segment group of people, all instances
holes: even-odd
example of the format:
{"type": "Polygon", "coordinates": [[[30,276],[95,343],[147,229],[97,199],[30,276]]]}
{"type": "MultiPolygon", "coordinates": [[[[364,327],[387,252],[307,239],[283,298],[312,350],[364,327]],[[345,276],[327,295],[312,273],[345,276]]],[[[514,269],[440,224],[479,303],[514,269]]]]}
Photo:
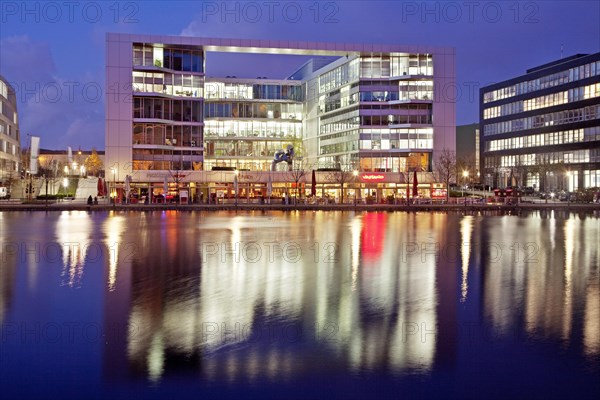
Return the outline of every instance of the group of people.
{"type": "Polygon", "coordinates": [[[91,195],[90,195],[87,200],[87,204],[90,205],[98,205],[98,201],[97,197],[94,197],[93,200],[91,195]]]}

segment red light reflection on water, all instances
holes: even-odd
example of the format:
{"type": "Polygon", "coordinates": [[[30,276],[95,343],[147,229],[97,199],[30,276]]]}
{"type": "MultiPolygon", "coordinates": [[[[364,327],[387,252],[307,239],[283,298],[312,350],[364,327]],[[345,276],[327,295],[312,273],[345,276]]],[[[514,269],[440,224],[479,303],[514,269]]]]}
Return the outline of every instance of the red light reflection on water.
{"type": "Polygon", "coordinates": [[[368,262],[373,262],[378,260],[381,256],[383,250],[383,246],[385,238],[385,233],[388,217],[386,213],[367,213],[363,218],[363,228],[361,234],[361,252],[363,257],[363,261],[368,262]]]}

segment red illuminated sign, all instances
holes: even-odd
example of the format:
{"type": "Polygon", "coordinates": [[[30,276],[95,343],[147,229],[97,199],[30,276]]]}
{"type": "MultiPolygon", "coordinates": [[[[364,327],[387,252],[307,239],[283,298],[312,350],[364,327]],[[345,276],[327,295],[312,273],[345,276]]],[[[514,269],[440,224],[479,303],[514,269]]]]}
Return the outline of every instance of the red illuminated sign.
{"type": "Polygon", "coordinates": [[[381,181],[385,179],[385,176],[381,174],[363,174],[362,176],[361,174],[361,179],[365,181],[381,181]]]}

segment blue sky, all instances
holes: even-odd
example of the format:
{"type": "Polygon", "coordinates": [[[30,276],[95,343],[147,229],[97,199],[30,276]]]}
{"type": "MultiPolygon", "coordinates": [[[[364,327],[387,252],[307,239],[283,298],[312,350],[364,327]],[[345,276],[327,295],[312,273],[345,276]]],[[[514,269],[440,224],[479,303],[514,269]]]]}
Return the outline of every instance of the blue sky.
{"type": "MultiPolygon", "coordinates": [[[[104,41],[106,32],[123,32],[218,37],[397,44],[419,44],[456,47],[457,93],[457,124],[464,124],[478,121],[478,87],[523,74],[526,69],[552,61],[564,56],[600,51],[600,1],[373,1],[274,1],[242,2],[202,1],[96,1],[0,2],[0,72],[17,90],[21,135],[24,142],[27,134],[40,136],[44,148],[104,148],[104,41]]],[[[296,58],[253,58],[244,62],[238,57],[221,57],[213,55],[214,62],[208,66],[207,75],[283,78],[276,71],[292,72],[301,61],[296,58]]]]}

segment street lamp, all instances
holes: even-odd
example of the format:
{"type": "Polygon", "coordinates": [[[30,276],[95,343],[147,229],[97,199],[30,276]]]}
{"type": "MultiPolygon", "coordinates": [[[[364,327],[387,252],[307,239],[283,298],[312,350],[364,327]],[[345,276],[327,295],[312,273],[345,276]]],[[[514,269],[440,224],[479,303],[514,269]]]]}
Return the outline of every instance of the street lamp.
{"type": "Polygon", "coordinates": [[[27,184],[27,196],[28,200],[32,200],[32,175],[30,170],[26,170],[26,174],[27,174],[29,178],[29,182],[27,184]]]}
{"type": "Polygon", "coordinates": [[[356,183],[358,175],[358,170],[353,170],[353,174],[355,182],[355,186],[354,190],[355,194],[354,199],[354,204],[356,207],[357,203],[357,191],[358,191],[357,187],[357,183],[356,183]]]}
{"type": "Polygon", "coordinates": [[[468,170],[464,170],[462,174],[463,178],[462,193],[462,197],[464,197],[464,193],[465,183],[469,175],[469,174],[468,170]]]}
{"type": "Polygon", "coordinates": [[[67,177],[66,177],[64,178],[63,179],[63,185],[65,193],[65,197],[68,196],[68,189],[69,181],[67,177]]]}
{"type": "Polygon", "coordinates": [[[45,205],[47,208],[48,204],[48,181],[46,176],[44,173],[43,177],[45,184],[45,205]]]}
{"type": "Polygon", "coordinates": [[[234,170],[234,191],[235,205],[237,209],[238,203],[238,178],[239,172],[236,168],[236,170],[234,170]]]}
{"type": "Polygon", "coordinates": [[[117,193],[116,188],[116,170],[114,167],[110,167],[112,168],[110,169],[113,175],[113,188],[114,192],[111,192],[112,202],[113,200],[113,206],[117,205],[116,204],[116,197],[117,193]]]}
{"type": "Polygon", "coordinates": [[[569,170],[568,169],[566,173],[567,175],[567,189],[566,193],[567,199],[568,204],[570,204],[571,190],[571,173],[573,173],[569,170]]]}

